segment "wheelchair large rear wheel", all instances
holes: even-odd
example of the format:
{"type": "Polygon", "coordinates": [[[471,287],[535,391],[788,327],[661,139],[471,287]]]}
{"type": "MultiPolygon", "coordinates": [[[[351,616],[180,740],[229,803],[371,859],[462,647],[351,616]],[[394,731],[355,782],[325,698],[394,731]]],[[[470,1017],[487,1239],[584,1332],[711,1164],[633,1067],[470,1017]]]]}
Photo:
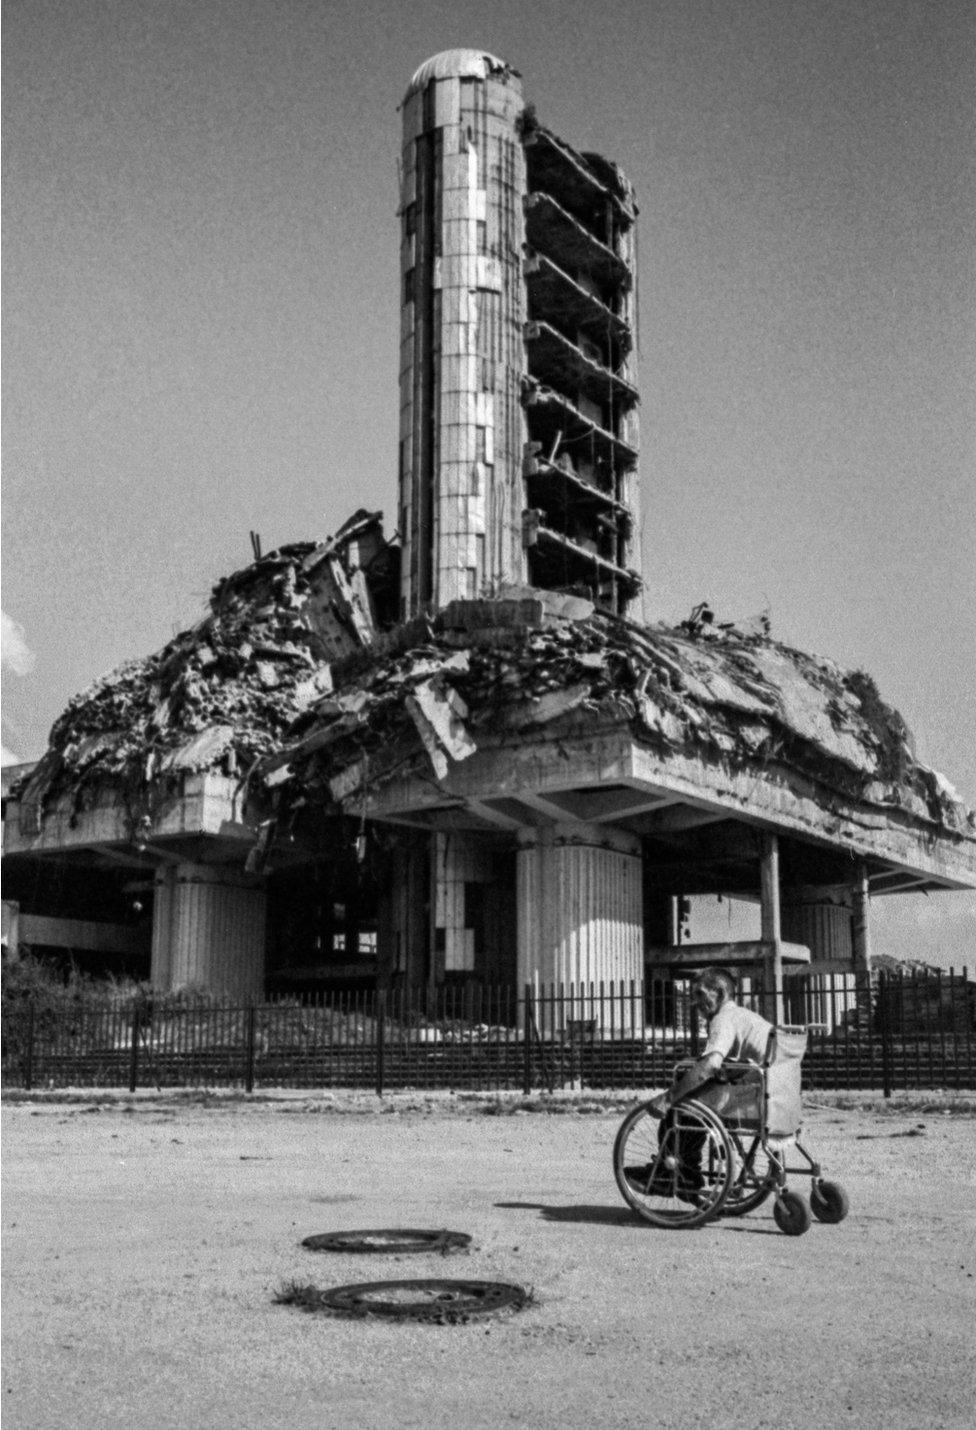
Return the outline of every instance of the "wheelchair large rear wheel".
{"type": "Polygon", "coordinates": [[[735,1171],[732,1144],[721,1119],[701,1103],[689,1099],[676,1106],[664,1121],[645,1104],[628,1113],[617,1132],[613,1154],[614,1175],[624,1200],[643,1219],[657,1227],[694,1228],[719,1214],[726,1197],[735,1171]]]}

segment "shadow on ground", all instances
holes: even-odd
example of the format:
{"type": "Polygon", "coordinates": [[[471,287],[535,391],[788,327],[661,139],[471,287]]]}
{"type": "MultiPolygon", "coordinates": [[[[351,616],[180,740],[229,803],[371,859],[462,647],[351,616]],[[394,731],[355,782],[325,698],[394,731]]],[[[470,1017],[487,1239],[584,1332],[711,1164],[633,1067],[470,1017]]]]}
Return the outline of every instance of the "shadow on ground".
{"type": "MultiPolygon", "coordinates": [[[[511,1202],[497,1202],[492,1205],[499,1209],[519,1209],[540,1211],[543,1220],[564,1223],[598,1224],[609,1226],[619,1226],[650,1231],[670,1230],[675,1231],[686,1231],[690,1229],[681,1227],[669,1228],[654,1227],[623,1207],[584,1204],[567,1206],[552,1206],[544,1204],[515,1201],[511,1202]]],[[[775,1225],[765,1225],[759,1222],[735,1221],[724,1218],[708,1224],[712,1228],[719,1225],[734,1231],[750,1233],[756,1235],[781,1235],[775,1225]]],[[[701,1230],[705,1228],[699,1227],[690,1230],[701,1230]]]]}

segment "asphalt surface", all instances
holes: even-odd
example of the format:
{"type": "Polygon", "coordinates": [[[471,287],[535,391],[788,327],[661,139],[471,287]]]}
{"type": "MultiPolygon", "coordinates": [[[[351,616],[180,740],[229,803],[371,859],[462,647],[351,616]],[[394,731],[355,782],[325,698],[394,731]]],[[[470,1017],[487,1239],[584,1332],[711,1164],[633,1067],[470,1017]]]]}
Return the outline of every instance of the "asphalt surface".
{"type": "Polygon", "coordinates": [[[791,1239],[778,1233],[769,1209],[687,1233],[658,1231],[634,1220],[618,1196],[609,1159],[620,1110],[486,1116],[473,1104],[399,1097],[383,1113],[313,1098],[276,1103],[22,1103],[3,1107],[4,1430],[176,1430],[428,1427],[677,1427],[856,1427],[892,1430],[972,1426],[976,1391],[976,1275],[975,1120],[970,1112],[812,1108],[805,1129],[810,1147],[850,1193],[850,1219],[791,1239]],[[425,1276],[516,1282],[534,1293],[529,1307],[459,1324],[390,1323],[312,1315],[273,1300],[288,1281],[324,1286],[425,1276]],[[447,1228],[472,1234],[474,1246],[464,1255],[339,1255],[304,1251],[301,1238],[325,1231],[393,1227],[447,1228]]]}

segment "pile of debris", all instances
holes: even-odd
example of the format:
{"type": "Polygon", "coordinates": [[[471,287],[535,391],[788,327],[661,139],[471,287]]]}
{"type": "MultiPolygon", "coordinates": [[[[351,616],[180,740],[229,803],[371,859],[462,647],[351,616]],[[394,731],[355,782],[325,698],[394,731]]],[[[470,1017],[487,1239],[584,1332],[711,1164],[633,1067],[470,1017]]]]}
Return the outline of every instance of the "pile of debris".
{"type": "Polygon", "coordinates": [[[381,513],[358,512],[326,543],[293,543],[266,554],[214,586],[208,616],[149,657],[127,662],[73,699],[52,728],[48,750],[20,791],[21,821],[39,820],[44,802],[70,791],[75,810],[107,782],[129,788],[195,771],[219,768],[244,777],[260,758],[274,752],[297,716],[332,690],[331,663],[369,646],[388,619],[398,585],[397,550],[382,539],[381,513]]]}
{"type": "Polygon", "coordinates": [[[48,751],[19,792],[21,829],[39,828],[45,802],[69,792],[78,811],[109,785],[131,792],[178,782],[187,772],[218,769],[268,793],[279,817],[311,805],[332,813],[353,812],[365,792],[407,770],[440,780],[479,749],[628,725],[636,739],[662,752],[682,752],[763,774],[778,765],[803,774],[821,790],[972,835],[976,822],[941,775],[918,763],[906,724],[882,701],[871,679],[772,641],[764,619],[745,627],[718,623],[704,604],[679,626],[641,625],[596,609],[588,599],[525,587],[505,588],[493,599],[454,602],[434,616],[395,626],[399,550],[382,537],[381,514],[359,511],[329,542],[285,545],[217,584],[207,617],[147,659],[128,662],[74,699],[52,728],[48,751]]]}
{"type": "Polygon", "coordinates": [[[942,776],[917,762],[910,734],[898,713],[884,705],[868,675],[844,672],[829,660],[795,651],[772,640],[762,620],[749,628],[717,624],[704,606],[680,626],[643,626],[595,609],[589,601],[528,588],[510,588],[494,600],[456,601],[430,620],[414,622],[384,638],[368,653],[336,664],[334,689],[300,716],[277,752],[263,760],[257,772],[283,812],[310,803],[352,808],[353,798],[411,768],[443,780],[451,765],[483,747],[525,742],[544,729],[547,738],[628,723],[636,739],[662,751],[692,751],[735,768],[766,769],[777,763],[802,772],[820,787],[873,806],[900,809],[945,828],[973,832],[974,819],[942,776]]]}

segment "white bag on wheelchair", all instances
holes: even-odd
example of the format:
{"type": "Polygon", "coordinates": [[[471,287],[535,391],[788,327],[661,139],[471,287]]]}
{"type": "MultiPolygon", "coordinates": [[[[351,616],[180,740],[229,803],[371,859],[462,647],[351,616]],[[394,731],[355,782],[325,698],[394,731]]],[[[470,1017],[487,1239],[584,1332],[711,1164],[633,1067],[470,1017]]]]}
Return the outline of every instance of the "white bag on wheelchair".
{"type": "Polygon", "coordinates": [[[793,1136],[799,1129],[802,1119],[801,1092],[801,1061],[807,1045],[807,1035],[776,1029],[771,1059],[765,1071],[766,1083],[766,1114],[767,1134],[772,1137],[793,1136]]]}
{"type": "MultiPolygon", "coordinates": [[[[719,1079],[695,1091],[692,1096],[715,1112],[730,1126],[738,1130],[758,1133],[762,1129],[764,1098],[767,1135],[774,1137],[792,1137],[801,1125],[801,1060],[806,1048],[806,1034],[777,1030],[771,1043],[770,1058],[765,1067],[750,1063],[728,1061],[723,1065],[719,1079]]],[[[695,1063],[692,1059],[675,1065],[675,1081],[695,1063]]]]}

